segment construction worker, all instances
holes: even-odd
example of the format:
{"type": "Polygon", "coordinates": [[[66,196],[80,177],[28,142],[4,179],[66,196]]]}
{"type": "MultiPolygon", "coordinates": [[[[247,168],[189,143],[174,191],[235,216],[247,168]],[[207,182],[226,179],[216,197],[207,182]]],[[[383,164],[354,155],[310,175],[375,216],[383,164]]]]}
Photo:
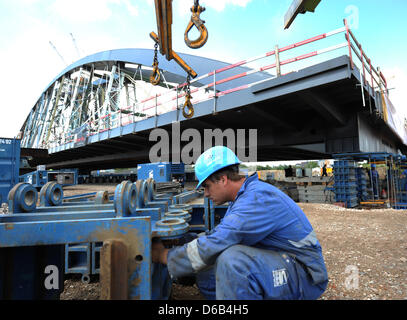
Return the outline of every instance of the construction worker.
{"type": "Polygon", "coordinates": [[[401,181],[402,191],[407,191],[407,169],[404,169],[401,174],[401,181]]]}
{"type": "Polygon", "coordinates": [[[376,201],[379,197],[379,177],[378,173],[376,169],[376,164],[371,164],[371,173],[370,178],[371,178],[374,198],[376,201]]]}
{"type": "Polygon", "coordinates": [[[327,176],[327,164],[325,163],[322,169],[322,177],[325,176],[327,176]]]}
{"type": "Polygon", "coordinates": [[[285,177],[292,177],[293,175],[293,169],[291,165],[289,165],[289,167],[283,170],[285,170],[285,177]]]}
{"type": "Polygon", "coordinates": [[[197,188],[203,186],[205,195],[218,205],[229,201],[227,212],[219,224],[209,232],[196,238],[185,245],[167,249],[159,242],[153,243],[152,256],[153,262],[165,263],[172,278],[180,278],[196,274],[197,285],[207,299],[317,299],[326,289],[328,278],[320,244],[311,225],[300,207],[290,198],[274,186],[259,180],[256,173],[246,178],[239,174],[239,160],[231,150],[221,145],[206,150],[196,161],[195,172],[199,181],[197,188]]]}

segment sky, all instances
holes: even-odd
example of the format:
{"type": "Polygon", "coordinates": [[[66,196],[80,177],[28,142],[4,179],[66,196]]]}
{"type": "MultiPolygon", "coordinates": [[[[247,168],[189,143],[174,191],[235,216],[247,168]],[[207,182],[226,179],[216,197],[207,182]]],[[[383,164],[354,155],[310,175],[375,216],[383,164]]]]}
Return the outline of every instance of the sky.
{"type": "MultiPolygon", "coordinates": [[[[0,80],[1,100],[0,137],[13,138],[17,135],[31,109],[47,86],[66,66],[88,55],[105,50],[125,48],[153,48],[153,42],[149,36],[150,31],[156,31],[154,0],[1,0],[0,5],[0,58],[2,70],[0,80]],[[58,52],[50,45],[50,40],[58,52]]],[[[314,13],[300,14],[287,31],[283,29],[284,15],[293,0],[200,0],[200,4],[207,9],[201,14],[209,33],[208,41],[204,47],[194,50],[187,47],[184,42],[184,31],[190,19],[193,0],[173,0],[172,46],[174,51],[202,56],[232,63],[261,55],[274,49],[277,44],[281,47],[327,32],[343,27],[343,19],[347,18],[355,35],[375,67],[379,66],[389,83],[390,98],[401,116],[407,116],[407,100],[402,98],[407,84],[407,62],[405,58],[407,50],[407,20],[405,16],[407,9],[407,0],[321,0],[314,13]]],[[[344,36],[340,35],[321,41],[301,50],[297,49],[281,58],[290,58],[297,53],[301,54],[344,42],[344,36]]],[[[307,63],[329,58],[328,53],[307,63]]],[[[298,63],[291,68],[301,68],[302,64],[298,63]]],[[[260,66],[275,62],[263,61],[260,66]]],[[[195,38],[196,34],[192,32],[190,38],[195,38]]],[[[348,53],[343,49],[342,54],[348,53]]]]}

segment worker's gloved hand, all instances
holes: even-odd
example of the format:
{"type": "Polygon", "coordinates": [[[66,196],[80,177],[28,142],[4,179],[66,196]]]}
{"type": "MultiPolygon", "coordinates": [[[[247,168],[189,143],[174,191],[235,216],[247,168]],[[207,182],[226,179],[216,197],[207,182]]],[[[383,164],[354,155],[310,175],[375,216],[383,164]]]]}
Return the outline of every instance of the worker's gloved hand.
{"type": "Polygon", "coordinates": [[[178,240],[178,246],[181,246],[192,241],[198,237],[199,236],[195,233],[193,232],[189,232],[185,234],[178,240]]]}
{"type": "Polygon", "coordinates": [[[156,263],[167,264],[167,257],[168,249],[165,248],[163,244],[160,240],[153,239],[152,244],[152,253],[151,258],[152,256],[152,262],[156,263]]]}

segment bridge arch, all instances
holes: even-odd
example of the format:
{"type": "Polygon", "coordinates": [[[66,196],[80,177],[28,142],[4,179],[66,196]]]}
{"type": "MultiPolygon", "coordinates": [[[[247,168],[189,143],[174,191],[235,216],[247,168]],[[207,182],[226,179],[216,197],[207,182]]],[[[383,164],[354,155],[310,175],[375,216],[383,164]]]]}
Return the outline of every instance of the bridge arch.
{"type": "MultiPolygon", "coordinates": [[[[21,129],[22,147],[47,149],[63,145],[70,141],[82,131],[89,133],[107,130],[117,122],[134,122],[154,115],[157,111],[153,104],[159,105],[159,112],[164,113],[174,107],[167,105],[161,101],[157,101],[163,93],[184,83],[186,79],[186,73],[175,61],[168,61],[159,55],[159,65],[162,75],[162,82],[157,86],[152,86],[149,82],[154,51],[150,49],[136,49],[119,49],[100,52],[83,58],[67,67],[52,80],[42,93],[27,117],[21,129]],[[156,95],[157,99],[150,99],[156,95]]],[[[198,77],[211,71],[226,67],[229,63],[188,54],[178,54],[197,72],[198,77]]],[[[238,86],[249,81],[257,81],[267,76],[258,73],[243,79],[239,79],[217,86],[216,90],[225,90],[229,88],[238,86]]],[[[211,78],[207,77],[195,82],[192,86],[199,87],[211,82],[211,78]]],[[[233,72],[243,72],[251,69],[244,67],[236,67],[233,72]]],[[[229,71],[224,71],[226,77],[229,71]]]]}

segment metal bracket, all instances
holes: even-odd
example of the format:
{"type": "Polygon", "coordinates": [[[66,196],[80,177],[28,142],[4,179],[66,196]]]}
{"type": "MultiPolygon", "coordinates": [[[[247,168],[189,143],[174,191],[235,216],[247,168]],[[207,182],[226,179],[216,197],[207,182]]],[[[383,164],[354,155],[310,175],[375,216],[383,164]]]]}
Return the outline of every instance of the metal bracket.
{"type": "MultiPolygon", "coordinates": [[[[171,49],[171,52],[168,54],[166,54],[167,58],[169,61],[173,59],[189,74],[190,74],[192,78],[195,78],[197,75],[197,73],[189,66],[183,61],[181,57],[177,56],[179,55],[171,49]]],[[[159,37],[153,32],[152,33],[151,31],[150,36],[156,43],[161,44],[160,43],[159,37]]],[[[162,54],[161,49],[162,46],[160,45],[160,51],[162,54]]]]}

